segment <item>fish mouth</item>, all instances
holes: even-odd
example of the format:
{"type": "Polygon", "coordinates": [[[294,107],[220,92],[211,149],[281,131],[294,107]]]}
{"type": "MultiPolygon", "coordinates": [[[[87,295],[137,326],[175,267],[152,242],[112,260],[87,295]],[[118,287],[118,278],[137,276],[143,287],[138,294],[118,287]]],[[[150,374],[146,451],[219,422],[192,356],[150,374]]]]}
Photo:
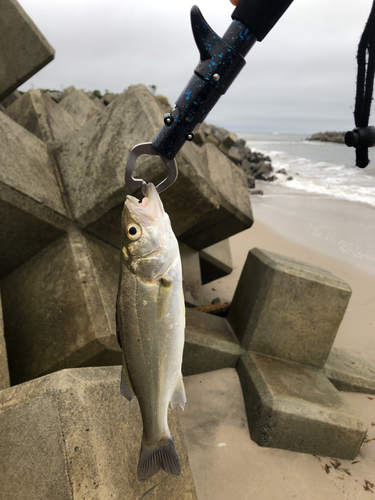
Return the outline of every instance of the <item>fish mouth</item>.
{"type": "Polygon", "coordinates": [[[163,218],[164,213],[164,209],[159,195],[153,183],[147,183],[147,196],[140,201],[136,198],[130,195],[126,196],[125,206],[129,211],[131,215],[136,217],[140,217],[145,224],[153,223],[157,222],[160,217],[163,218]]]}

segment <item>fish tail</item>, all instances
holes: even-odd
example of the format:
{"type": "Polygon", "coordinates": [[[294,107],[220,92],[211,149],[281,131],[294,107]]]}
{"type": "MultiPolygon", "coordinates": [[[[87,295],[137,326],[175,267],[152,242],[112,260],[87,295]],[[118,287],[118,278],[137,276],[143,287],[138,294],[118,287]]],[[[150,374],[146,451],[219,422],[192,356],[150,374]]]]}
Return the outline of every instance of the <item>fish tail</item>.
{"type": "Polygon", "coordinates": [[[141,483],[149,479],[161,469],[170,474],[177,476],[181,476],[181,466],[178,454],[174,444],[173,438],[170,436],[165,439],[158,445],[156,447],[148,448],[145,443],[143,437],[137,472],[139,482],[141,483]]]}

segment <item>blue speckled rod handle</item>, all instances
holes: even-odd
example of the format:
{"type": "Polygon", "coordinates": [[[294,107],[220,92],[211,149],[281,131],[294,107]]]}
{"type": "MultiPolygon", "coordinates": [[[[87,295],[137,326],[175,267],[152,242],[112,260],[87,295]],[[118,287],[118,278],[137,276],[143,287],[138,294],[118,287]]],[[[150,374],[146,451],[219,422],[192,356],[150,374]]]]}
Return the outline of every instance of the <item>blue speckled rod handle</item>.
{"type": "Polygon", "coordinates": [[[192,140],[194,136],[193,131],[195,127],[205,119],[218,100],[227,90],[245,64],[244,57],[256,41],[256,37],[251,33],[248,27],[238,20],[233,20],[227,31],[222,38],[212,30],[203,17],[198,7],[194,6],[191,10],[191,20],[194,37],[200,53],[200,61],[188,83],[176,102],[175,108],[164,119],[165,124],[160,130],[152,142],[152,146],[162,155],[169,159],[173,159],[187,140],[192,140]]]}
{"type": "Polygon", "coordinates": [[[228,29],[222,38],[215,33],[206,22],[197,6],[191,8],[191,20],[194,37],[200,53],[200,61],[188,83],[176,102],[175,108],[163,119],[165,123],[151,144],[160,154],[169,159],[173,159],[186,141],[194,138],[193,129],[205,119],[219,99],[227,90],[245,64],[244,57],[257,40],[261,41],[287,9],[293,0],[241,0],[231,16],[233,20],[228,29]]]}
{"type": "Polygon", "coordinates": [[[232,15],[232,19],[240,21],[248,27],[256,37],[257,41],[262,41],[291,4],[293,0],[241,0],[232,15]]]}

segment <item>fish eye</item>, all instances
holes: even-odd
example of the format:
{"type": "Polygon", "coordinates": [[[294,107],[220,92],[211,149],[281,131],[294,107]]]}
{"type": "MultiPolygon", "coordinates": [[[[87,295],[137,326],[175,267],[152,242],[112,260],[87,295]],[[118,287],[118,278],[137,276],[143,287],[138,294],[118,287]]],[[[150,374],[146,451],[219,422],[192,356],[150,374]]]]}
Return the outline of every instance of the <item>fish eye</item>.
{"type": "Polygon", "coordinates": [[[141,237],[142,233],[141,227],[137,224],[135,223],[131,223],[126,226],[125,233],[127,238],[133,241],[137,240],[141,237]]]}

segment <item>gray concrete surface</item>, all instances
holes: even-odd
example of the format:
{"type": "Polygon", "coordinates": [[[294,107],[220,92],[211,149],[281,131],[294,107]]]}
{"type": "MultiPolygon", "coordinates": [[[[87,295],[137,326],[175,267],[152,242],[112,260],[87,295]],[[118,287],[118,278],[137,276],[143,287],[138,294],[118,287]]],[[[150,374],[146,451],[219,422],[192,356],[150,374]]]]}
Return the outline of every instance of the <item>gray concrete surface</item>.
{"type": "Polygon", "coordinates": [[[232,257],[228,238],[204,249],[199,252],[201,272],[202,284],[208,283],[225,276],[231,273],[233,269],[232,257]]]}
{"type": "Polygon", "coordinates": [[[84,500],[128,500],[153,499],[158,500],[173,499],[192,500],[197,498],[182,434],[175,410],[169,412],[169,425],[181,460],[182,474],[178,478],[168,475],[162,471],[139,486],[136,473],[142,433],[142,424],[137,401],[130,403],[120,394],[120,366],[64,370],[0,392],[0,471],[1,497],[7,500],[84,500]]]}
{"type": "Polygon", "coordinates": [[[200,263],[199,252],[192,249],[183,243],[179,242],[179,249],[181,258],[183,279],[183,288],[185,304],[189,306],[198,306],[203,305],[201,272],[200,263]]]}
{"type": "Polygon", "coordinates": [[[0,391],[6,388],[10,387],[10,381],[8,363],[6,346],[4,334],[4,330],[2,310],[1,295],[0,296],[0,391]]]}
{"type": "Polygon", "coordinates": [[[8,96],[22,84],[46,65],[54,58],[54,50],[21,6],[16,0],[2,0],[0,4],[0,17],[1,21],[0,34],[0,52],[2,55],[1,59],[0,80],[0,101],[8,96]]]}
{"type": "Polygon", "coordinates": [[[31,89],[9,106],[6,109],[5,113],[16,122],[31,132],[44,142],[49,143],[62,140],[80,128],[75,119],[59,105],[52,100],[47,94],[38,89],[31,89]]]}
{"type": "Polygon", "coordinates": [[[241,344],[245,348],[279,358],[321,368],[325,364],[351,295],[351,290],[348,284],[323,269],[260,249],[253,249],[249,253],[233,298],[232,304],[228,314],[228,320],[232,326],[241,344]]]}
{"type": "Polygon", "coordinates": [[[0,113],[0,132],[2,137],[0,151],[0,183],[27,196],[50,211],[66,216],[66,212],[56,176],[55,166],[48,154],[47,145],[3,113],[0,113]]]}
{"type": "MultiPolygon", "coordinates": [[[[369,441],[364,443],[356,460],[340,460],[341,464],[337,469],[332,466],[332,462],[337,465],[332,456],[319,456],[271,448],[260,447],[250,438],[244,402],[239,379],[235,369],[229,368],[197,375],[184,378],[187,400],[184,412],[178,411],[199,500],[290,500],[294,499],[307,500],[367,500],[374,495],[364,489],[367,480],[375,484],[375,441],[369,441]]],[[[374,408],[375,400],[370,400],[365,394],[343,393],[343,397],[365,422],[369,429],[369,437],[375,437],[375,427],[370,425],[374,420],[374,408]]]]}
{"type": "Polygon", "coordinates": [[[2,185],[0,181],[0,207],[2,231],[0,233],[0,279],[4,277],[63,234],[63,230],[43,220],[46,213],[43,207],[36,204],[31,200],[19,193],[2,185]]]}
{"type": "MultiPolygon", "coordinates": [[[[119,246],[119,223],[126,193],[137,194],[125,186],[124,174],[129,152],[138,143],[152,141],[163,122],[162,115],[154,98],[143,84],[132,87],[112,103],[98,115],[92,117],[80,131],[57,150],[57,156],[65,187],[75,217],[82,226],[88,226],[91,232],[113,245],[119,246]]],[[[179,167],[179,180],[161,196],[166,210],[171,216],[172,224],[177,236],[200,221],[219,207],[219,196],[211,184],[204,176],[201,164],[192,145],[188,144],[177,160],[179,167]],[[186,204],[190,201],[194,206],[194,210],[186,211],[186,204]]],[[[165,169],[160,159],[155,156],[146,155],[137,163],[134,175],[157,183],[165,177],[165,169]]]]}
{"type": "Polygon", "coordinates": [[[9,106],[19,98],[21,97],[20,91],[16,90],[13,92],[8,96],[4,99],[0,101],[0,109],[5,109],[9,106]]]}
{"type": "Polygon", "coordinates": [[[77,89],[72,85],[64,89],[59,99],[59,103],[62,100],[72,92],[77,89]]]}
{"type": "Polygon", "coordinates": [[[61,99],[59,103],[59,107],[63,109],[67,112],[73,117],[79,128],[80,128],[93,116],[99,113],[103,108],[96,104],[94,100],[90,99],[84,91],[80,89],[73,89],[65,96],[61,99]]]}
{"type": "Polygon", "coordinates": [[[9,367],[12,385],[67,367],[108,365],[121,364],[121,354],[115,334],[115,305],[118,281],[119,263],[119,251],[92,237],[87,238],[73,227],[67,235],[58,240],[11,273],[1,283],[5,332],[7,344],[9,367]]]}
{"type": "Polygon", "coordinates": [[[339,391],[347,391],[360,392],[370,394],[375,394],[375,364],[371,363],[358,354],[341,349],[333,347],[328,358],[323,371],[326,376],[339,391]]]}
{"type": "Polygon", "coordinates": [[[285,449],[318,455],[331,456],[341,459],[356,459],[366,434],[366,426],[347,404],[340,394],[319,369],[280,360],[248,351],[240,360],[237,368],[243,392],[251,438],[261,446],[285,449]]]}
{"type": "Polygon", "coordinates": [[[186,309],[186,318],[185,341],[182,369],[184,376],[207,372],[229,367],[235,367],[240,357],[244,352],[238,343],[226,319],[221,317],[191,309],[186,309]]]}
{"type": "Polygon", "coordinates": [[[55,165],[48,153],[46,144],[1,112],[0,117],[0,205],[2,229],[0,233],[0,278],[10,272],[57,238],[62,235],[70,224],[60,190],[55,165]]]}
{"type": "Polygon", "coordinates": [[[206,175],[213,184],[220,195],[220,205],[218,209],[211,214],[203,221],[193,228],[180,235],[180,239],[193,248],[200,250],[225,239],[252,226],[253,221],[253,217],[248,190],[247,182],[245,173],[238,167],[231,162],[217,147],[212,144],[206,144],[198,149],[198,155],[206,172],[206,175]]]}

